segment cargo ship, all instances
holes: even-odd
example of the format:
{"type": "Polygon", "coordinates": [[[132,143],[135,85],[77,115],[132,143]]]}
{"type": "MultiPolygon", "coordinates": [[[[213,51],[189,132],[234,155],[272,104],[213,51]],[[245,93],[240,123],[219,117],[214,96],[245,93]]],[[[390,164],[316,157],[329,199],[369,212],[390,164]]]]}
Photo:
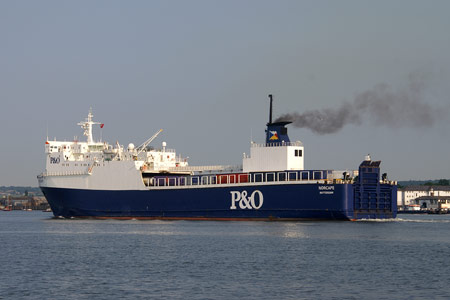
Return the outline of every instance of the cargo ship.
{"type": "Polygon", "coordinates": [[[388,180],[386,174],[380,174],[380,161],[373,161],[368,154],[356,170],[332,170],[304,169],[305,150],[301,141],[291,141],[288,135],[289,121],[272,122],[272,95],[270,95],[269,121],[266,126],[264,143],[250,142],[250,154],[244,154],[241,165],[192,166],[172,149],[167,148],[167,143],[163,141],[160,150],[149,145],[163,130],[158,130],[153,136],[137,147],[131,142],[126,148],[118,143],[114,144],[93,140],[93,126],[104,127],[101,123],[93,121],[92,109],[84,121],[79,123],[87,141],[45,141],[46,168],[38,177],[38,183],[50,206],[55,217],[74,218],[154,219],[185,220],[347,220],[395,218],[397,213],[397,183],[388,180]]]}

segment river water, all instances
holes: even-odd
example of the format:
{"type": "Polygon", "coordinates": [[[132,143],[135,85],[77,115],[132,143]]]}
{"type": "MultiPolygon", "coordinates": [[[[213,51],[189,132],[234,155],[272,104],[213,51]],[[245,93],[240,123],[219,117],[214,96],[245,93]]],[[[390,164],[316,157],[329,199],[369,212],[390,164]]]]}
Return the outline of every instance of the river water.
{"type": "Polygon", "coordinates": [[[53,219],[51,213],[20,211],[0,212],[0,299],[263,299],[447,299],[450,295],[450,215],[401,215],[395,220],[386,221],[256,222],[164,221],[75,220],[53,219]]]}

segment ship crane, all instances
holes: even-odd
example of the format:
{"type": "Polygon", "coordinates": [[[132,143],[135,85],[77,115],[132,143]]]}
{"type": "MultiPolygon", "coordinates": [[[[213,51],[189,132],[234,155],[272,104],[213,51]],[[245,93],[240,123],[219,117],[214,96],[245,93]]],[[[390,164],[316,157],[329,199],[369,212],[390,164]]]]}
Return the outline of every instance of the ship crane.
{"type": "Polygon", "coordinates": [[[147,146],[164,130],[162,129],[161,129],[158,131],[151,137],[138,147],[137,146],[138,153],[137,151],[137,155],[144,151],[147,146]]]}

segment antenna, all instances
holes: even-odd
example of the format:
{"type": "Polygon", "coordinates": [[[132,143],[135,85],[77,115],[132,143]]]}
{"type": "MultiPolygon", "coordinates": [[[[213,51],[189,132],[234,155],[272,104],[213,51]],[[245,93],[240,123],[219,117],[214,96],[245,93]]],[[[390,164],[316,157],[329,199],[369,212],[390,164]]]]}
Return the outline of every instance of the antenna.
{"type": "Polygon", "coordinates": [[[273,98],[272,94],[269,94],[268,96],[270,100],[270,104],[269,117],[269,124],[273,123],[272,122],[272,115],[273,105],[272,107],[273,98]]]}
{"type": "Polygon", "coordinates": [[[84,134],[87,138],[87,143],[89,144],[94,143],[93,139],[92,130],[92,125],[96,124],[100,124],[102,123],[94,122],[93,123],[92,117],[93,119],[92,108],[90,108],[88,115],[88,116],[85,120],[85,122],[79,122],[78,125],[80,125],[84,130],[84,134]]]}

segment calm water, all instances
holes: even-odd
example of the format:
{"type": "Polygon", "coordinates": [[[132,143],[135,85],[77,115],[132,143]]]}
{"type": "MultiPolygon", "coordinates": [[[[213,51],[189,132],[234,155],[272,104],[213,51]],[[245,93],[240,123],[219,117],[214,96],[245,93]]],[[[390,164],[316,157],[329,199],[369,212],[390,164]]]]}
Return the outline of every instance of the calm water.
{"type": "Polygon", "coordinates": [[[348,222],[244,222],[73,220],[51,219],[51,213],[19,211],[0,212],[0,299],[7,299],[213,299],[406,299],[448,299],[450,290],[450,215],[402,215],[394,221],[348,222]]]}

